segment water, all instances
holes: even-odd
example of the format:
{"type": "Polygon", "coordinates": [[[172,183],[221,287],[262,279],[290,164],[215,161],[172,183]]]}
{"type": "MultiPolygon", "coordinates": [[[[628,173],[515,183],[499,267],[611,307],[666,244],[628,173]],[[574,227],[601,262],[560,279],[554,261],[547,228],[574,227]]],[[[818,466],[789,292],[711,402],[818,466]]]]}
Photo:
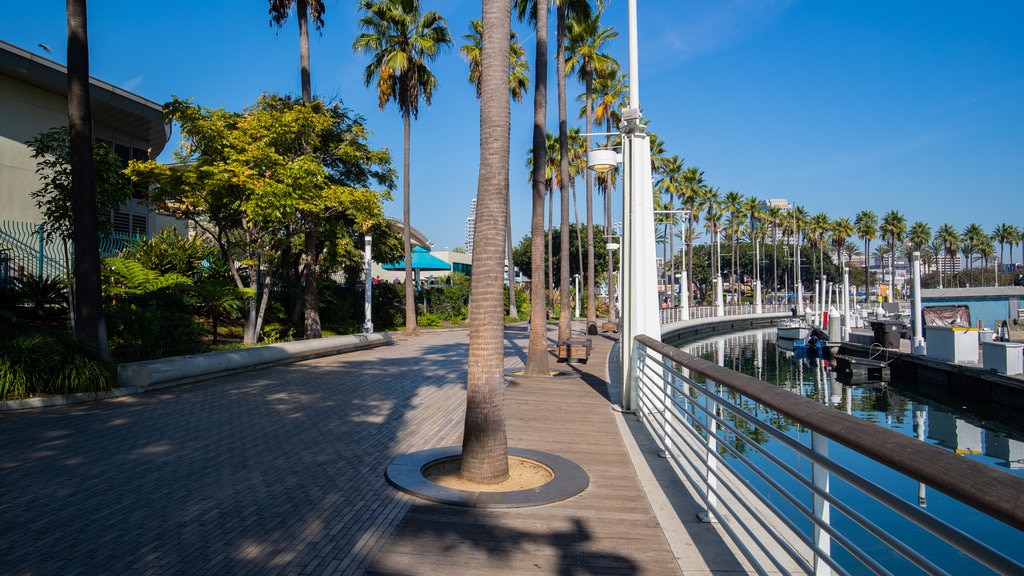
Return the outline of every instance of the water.
{"type": "MultiPolygon", "coordinates": [[[[895,380],[888,383],[845,381],[816,359],[798,358],[792,352],[779,347],[774,328],[753,330],[680,341],[675,346],[687,352],[813,399],[838,410],[1001,469],[1009,473],[1024,476],[1024,414],[997,406],[973,404],[952,398],[928,398],[914,383],[895,380]]],[[[1024,554],[1024,532],[1019,531],[857,454],[833,443],[829,455],[834,459],[883,486],[909,502],[926,507],[929,512],[1008,555],[1020,559],[1024,554]]],[[[868,510],[874,520],[919,550],[937,550],[932,558],[938,565],[954,574],[979,574],[992,573],[954,550],[945,550],[945,545],[875,502],[857,502],[858,509],[868,510]]],[[[916,568],[879,547],[875,549],[868,536],[857,538],[859,544],[873,550],[873,555],[901,574],[919,573],[916,568]]],[[[808,438],[808,430],[780,417],[775,425],[794,437],[808,438]]],[[[838,496],[845,491],[853,498],[866,498],[836,481],[831,491],[838,496]]],[[[846,566],[852,566],[852,558],[833,544],[833,553],[846,566]]],[[[833,524],[858,531],[849,520],[833,516],[833,524]]],[[[775,454],[771,440],[766,439],[764,446],[775,454]]],[[[779,451],[777,456],[789,458],[792,453],[779,451]]],[[[749,473],[747,479],[756,482],[749,473]]]]}

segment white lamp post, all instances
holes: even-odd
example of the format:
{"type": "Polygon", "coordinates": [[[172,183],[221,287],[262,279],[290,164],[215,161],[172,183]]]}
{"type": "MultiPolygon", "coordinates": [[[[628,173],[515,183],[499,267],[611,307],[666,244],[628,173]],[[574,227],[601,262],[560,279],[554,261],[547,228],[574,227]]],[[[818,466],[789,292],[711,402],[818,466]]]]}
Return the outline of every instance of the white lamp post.
{"type": "Polygon", "coordinates": [[[373,333],[372,310],[372,260],[371,256],[372,236],[366,234],[364,246],[365,250],[364,254],[365,298],[364,310],[365,314],[365,320],[363,326],[363,333],[373,333]]]}

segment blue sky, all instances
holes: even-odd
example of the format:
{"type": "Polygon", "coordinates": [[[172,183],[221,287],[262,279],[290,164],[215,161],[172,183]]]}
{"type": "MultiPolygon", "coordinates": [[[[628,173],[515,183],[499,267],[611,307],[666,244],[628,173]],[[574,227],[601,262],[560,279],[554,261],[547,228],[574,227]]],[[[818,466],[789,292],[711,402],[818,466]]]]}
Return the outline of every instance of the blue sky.
{"type": "MultiPolygon", "coordinates": [[[[910,223],[921,219],[935,228],[946,222],[961,230],[974,221],[990,231],[1002,221],[1024,227],[1024,40],[1020,35],[1024,4],[1018,0],[953,1],[639,0],[640,99],[645,118],[671,153],[702,169],[711,186],[760,198],[785,198],[815,213],[852,219],[859,210],[900,210],[910,223]]],[[[280,31],[270,27],[266,2],[205,2],[189,12],[181,4],[91,0],[89,15],[92,75],[162,104],[174,95],[193,98],[203,106],[239,110],[263,92],[299,93],[298,32],[293,20],[280,31]]],[[[432,107],[422,107],[412,135],[412,221],[441,249],[462,246],[470,201],[476,194],[479,110],[458,48],[472,18],[479,18],[479,0],[422,0],[423,8],[443,13],[456,40],[455,48],[432,65],[440,83],[432,107]]],[[[351,42],[358,32],[355,0],[327,0],[324,34],[311,42],[313,92],[337,100],[366,117],[374,145],[391,147],[397,167],[401,165],[402,123],[394,106],[378,112],[376,97],[360,80],[368,57],[351,52],[351,42]]],[[[51,58],[63,63],[67,54],[63,2],[13,3],[0,22],[0,39],[41,53],[40,42],[53,48],[51,58]]],[[[512,163],[513,233],[518,240],[529,231],[530,193],[525,163],[531,135],[532,93],[522,105],[513,105],[512,163]]],[[[626,66],[626,0],[611,0],[603,21],[621,34],[608,49],[626,66]]],[[[556,130],[554,77],[550,78],[549,130],[556,130]]],[[[532,52],[532,31],[517,24],[523,42],[532,52]]],[[[386,213],[401,216],[400,191],[386,213]]],[[[569,81],[570,112],[581,88],[569,81]]]]}

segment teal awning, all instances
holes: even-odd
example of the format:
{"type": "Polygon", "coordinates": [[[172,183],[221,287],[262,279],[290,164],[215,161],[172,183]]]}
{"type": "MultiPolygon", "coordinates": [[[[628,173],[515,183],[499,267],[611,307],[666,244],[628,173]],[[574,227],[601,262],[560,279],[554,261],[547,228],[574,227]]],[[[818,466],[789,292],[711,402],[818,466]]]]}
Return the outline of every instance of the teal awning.
{"type": "MultiPolygon", "coordinates": [[[[418,246],[413,246],[412,251],[411,266],[414,271],[444,271],[451,270],[451,265],[443,260],[433,255],[425,248],[418,246]]],[[[405,262],[403,258],[395,263],[382,264],[382,269],[396,271],[405,269],[405,262]]]]}

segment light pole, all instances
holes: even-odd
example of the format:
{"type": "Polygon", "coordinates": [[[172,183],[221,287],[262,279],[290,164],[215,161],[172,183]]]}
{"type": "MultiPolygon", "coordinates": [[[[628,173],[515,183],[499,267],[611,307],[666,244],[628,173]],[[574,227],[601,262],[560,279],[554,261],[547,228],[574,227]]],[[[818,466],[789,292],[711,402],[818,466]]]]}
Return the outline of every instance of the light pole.
{"type": "Polygon", "coordinates": [[[363,326],[363,333],[373,333],[372,310],[372,260],[371,255],[372,239],[372,235],[366,235],[364,243],[365,252],[364,252],[365,300],[364,304],[365,320],[363,326]]]}
{"type": "Polygon", "coordinates": [[[580,317],[580,278],[579,274],[574,275],[575,285],[575,317],[578,318],[580,317]]]}

